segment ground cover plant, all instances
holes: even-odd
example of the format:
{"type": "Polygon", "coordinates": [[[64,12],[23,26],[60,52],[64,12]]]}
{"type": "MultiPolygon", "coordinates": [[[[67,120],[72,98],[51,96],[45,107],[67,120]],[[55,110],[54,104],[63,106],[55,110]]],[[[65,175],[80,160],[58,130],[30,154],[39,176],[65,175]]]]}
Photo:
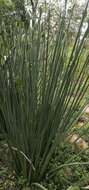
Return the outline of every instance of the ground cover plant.
{"type": "Polygon", "coordinates": [[[47,171],[45,177],[44,183],[46,187],[51,190],[53,189],[58,190],[60,189],[65,190],[69,187],[71,187],[68,189],[72,189],[75,190],[76,188],[79,189],[88,189],[89,186],[89,124],[87,123],[86,125],[81,127],[77,127],[75,126],[72,132],[72,137],[70,142],[69,137],[66,138],[61,145],[61,146],[56,147],[55,151],[49,163],[47,171]],[[75,140],[75,134],[77,134],[77,138],[75,140]],[[74,135],[74,140],[73,138],[74,135]],[[84,146],[87,145],[88,145],[88,146],[84,146]]]}
{"type": "Polygon", "coordinates": [[[14,20],[10,21],[10,24],[7,28],[6,20],[1,20],[0,33],[0,137],[4,140],[6,145],[9,149],[10,158],[13,170],[16,172],[17,176],[23,176],[27,181],[32,189],[36,188],[45,189],[40,183],[44,178],[49,163],[55,151],[56,147],[62,143],[67,135],[71,130],[87,103],[83,98],[84,97],[89,86],[89,73],[86,74],[89,67],[89,55],[88,51],[83,62],[80,61],[82,56],[83,48],[89,32],[89,24],[82,38],[81,38],[81,31],[87,12],[88,2],[83,13],[79,28],[69,57],[67,57],[68,51],[69,25],[70,27],[71,18],[66,25],[66,11],[59,19],[59,26],[55,36],[51,36],[50,13],[49,9],[46,19],[42,19],[42,11],[40,7],[37,17],[35,11],[29,22],[29,24],[14,20]],[[76,75],[77,69],[79,74],[76,75]],[[81,63],[81,68],[80,67],[79,63],[81,63]]]}

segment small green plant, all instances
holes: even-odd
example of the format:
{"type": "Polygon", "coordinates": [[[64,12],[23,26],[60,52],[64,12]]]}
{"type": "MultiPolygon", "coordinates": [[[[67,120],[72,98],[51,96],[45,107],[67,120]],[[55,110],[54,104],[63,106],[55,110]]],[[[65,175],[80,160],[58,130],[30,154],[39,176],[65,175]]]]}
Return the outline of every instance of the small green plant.
{"type": "Polygon", "coordinates": [[[12,166],[16,173],[28,181],[31,187],[35,187],[36,186],[41,189],[45,189],[38,183],[44,178],[48,165],[57,146],[61,144],[67,134],[75,123],[85,106],[86,102],[82,104],[82,100],[89,86],[89,75],[85,75],[88,68],[89,60],[89,56],[87,53],[86,58],[81,67],[76,78],[76,73],[79,66],[79,61],[81,57],[85,40],[89,32],[89,25],[87,28],[81,41],[80,39],[82,26],[86,15],[88,2],[83,14],[78,32],[69,58],[67,60],[68,36],[70,21],[67,24],[65,16],[60,17],[59,26],[56,36],[52,37],[50,30],[50,10],[48,13],[46,24],[42,22],[41,18],[42,14],[41,10],[37,17],[33,15],[32,20],[32,25],[29,25],[29,28],[25,28],[23,23],[15,21],[14,26],[12,22],[8,31],[3,21],[1,25],[1,31],[0,58],[0,132],[5,140],[12,158],[12,166]],[[74,83],[75,77],[76,79],[76,83],[74,83]],[[77,94],[74,98],[73,94],[77,94]]]}
{"type": "Polygon", "coordinates": [[[67,188],[68,187],[72,185],[75,186],[79,186],[80,188],[89,184],[89,153],[84,150],[80,151],[76,151],[76,148],[74,149],[73,145],[67,142],[65,144],[65,142],[60,146],[62,147],[57,147],[54,154],[53,154],[52,158],[49,163],[47,172],[45,176],[44,184],[49,188],[47,189],[53,190],[51,189],[60,190],[58,189],[66,190],[67,188]],[[76,164],[78,163],[88,163],[88,164],[84,165],[86,164],[76,164]],[[59,169],[55,171],[55,168],[59,168],[59,169]],[[67,165],[70,163],[71,163],[71,165],[67,165]],[[74,166],[73,163],[76,163],[74,166]],[[55,172],[52,172],[53,171],[55,172]]]}

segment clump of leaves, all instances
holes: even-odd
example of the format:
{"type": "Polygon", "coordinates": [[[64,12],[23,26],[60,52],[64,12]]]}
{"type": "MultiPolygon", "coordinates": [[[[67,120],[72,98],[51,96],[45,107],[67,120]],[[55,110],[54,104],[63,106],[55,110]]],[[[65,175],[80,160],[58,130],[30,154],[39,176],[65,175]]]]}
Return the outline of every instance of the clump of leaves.
{"type": "Polygon", "coordinates": [[[67,46],[70,22],[66,23],[66,10],[59,20],[59,28],[56,35],[53,38],[50,32],[50,10],[44,23],[42,19],[42,10],[37,16],[33,13],[31,22],[28,29],[21,27],[16,21],[14,28],[10,23],[10,36],[8,37],[6,28],[4,22],[0,25],[2,33],[1,32],[0,51],[1,54],[0,59],[0,126],[0,131],[7,144],[12,160],[12,165],[17,174],[23,176],[32,185],[42,188],[42,186],[34,182],[38,182],[42,180],[47,170],[48,165],[56,148],[64,139],[67,133],[75,123],[85,106],[87,102],[81,102],[89,86],[89,75],[85,75],[88,68],[89,60],[89,56],[87,53],[86,58],[81,67],[76,78],[76,71],[78,70],[79,64],[78,64],[82,54],[84,43],[89,32],[89,24],[82,38],[80,38],[81,34],[81,30],[87,13],[88,2],[83,13],[78,32],[77,33],[70,56],[67,60],[68,44],[67,46]],[[76,98],[72,95],[76,93],[76,98]],[[77,110],[78,106],[80,110],[77,110]]]}

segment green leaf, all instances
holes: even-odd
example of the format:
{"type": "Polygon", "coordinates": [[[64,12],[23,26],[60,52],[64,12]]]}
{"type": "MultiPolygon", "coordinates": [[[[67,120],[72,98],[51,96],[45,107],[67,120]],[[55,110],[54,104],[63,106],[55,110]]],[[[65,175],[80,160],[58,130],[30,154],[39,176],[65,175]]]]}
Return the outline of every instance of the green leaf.
{"type": "Polygon", "coordinates": [[[79,190],[81,189],[77,186],[71,186],[66,190],[79,190]]]}

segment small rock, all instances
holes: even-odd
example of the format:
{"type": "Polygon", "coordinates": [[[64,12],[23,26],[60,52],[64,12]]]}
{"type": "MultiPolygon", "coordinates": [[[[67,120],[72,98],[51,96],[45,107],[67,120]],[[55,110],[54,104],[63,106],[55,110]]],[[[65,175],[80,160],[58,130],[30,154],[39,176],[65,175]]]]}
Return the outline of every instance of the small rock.
{"type": "Polygon", "coordinates": [[[84,122],[78,122],[77,125],[77,127],[82,127],[84,124],[84,122]]]}
{"type": "Polygon", "coordinates": [[[67,137],[69,138],[67,138],[70,143],[72,144],[73,143],[78,139],[79,139],[79,135],[78,134],[74,134],[69,136],[67,137]]]}
{"type": "Polygon", "coordinates": [[[69,142],[70,143],[74,145],[74,147],[78,149],[79,150],[85,150],[89,147],[88,142],[87,142],[82,138],[78,136],[80,135],[76,134],[72,134],[74,135],[70,135],[67,139],[69,142]]]}
{"type": "Polygon", "coordinates": [[[85,108],[85,113],[89,115],[89,106],[85,108]]]}

